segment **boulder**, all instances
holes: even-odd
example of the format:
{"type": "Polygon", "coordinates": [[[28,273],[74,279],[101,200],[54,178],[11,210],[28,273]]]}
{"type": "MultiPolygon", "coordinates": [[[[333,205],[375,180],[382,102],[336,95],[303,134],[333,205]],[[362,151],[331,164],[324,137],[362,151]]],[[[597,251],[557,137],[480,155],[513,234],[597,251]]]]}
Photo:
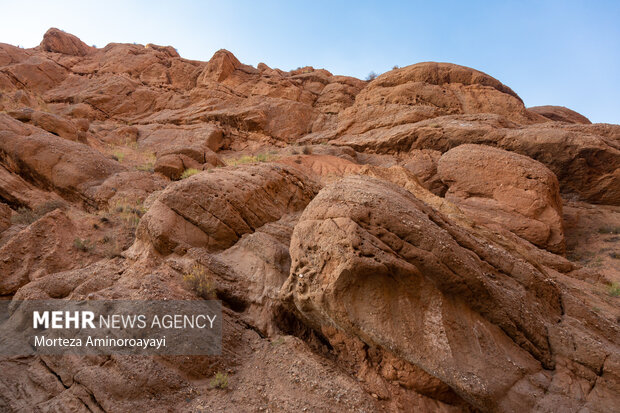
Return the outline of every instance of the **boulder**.
{"type": "Polygon", "coordinates": [[[24,229],[0,248],[0,295],[13,294],[21,287],[33,280],[57,272],[73,268],[78,265],[75,258],[74,242],[76,227],[63,210],[56,209],[24,229]],[[33,250],[28,247],[36,244],[39,248],[33,250]]]}
{"type": "Polygon", "coordinates": [[[186,169],[202,169],[202,165],[192,158],[183,154],[168,154],[158,157],[154,165],[154,171],[159,173],[173,180],[179,180],[186,169]]]}
{"type": "Polygon", "coordinates": [[[438,165],[438,176],[448,188],[444,198],[454,203],[475,221],[482,224],[493,223],[507,229],[538,246],[558,254],[564,254],[565,244],[562,217],[562,203],[559,192],[559,184],[554,174],[542,164],[528,157],[500,149],[482,145],[465,144],[452,149],[441,156],[438,165]]]}
{"type": "Polygon", "coordinates": [[[6,165],[10,165],[10,171],[19,175],[39,187],[53,190],[66,198],[90,202],[86,195],[90,188],[101,183],[105,178],[124,169],[120,164],[107,158],[97,151],[83,144],[66,140],[33,127],[29,127],[14,119],[4,114],[0,114],[0,160],[6,165]]]}
{"type": "MultiPolygon", "coordinates": [[[[291,271],[282,293],[298,317],[329,340],[340,335],[360,338],[369,349],[386,349],[445,383],[474,407],[484,411],[528,411],[547,408],[554,403],[569,410],[582,405],[580,394],[568,393],[553,384],[562,377],[583,385],[593,378],[591,374],[606,363],[598,356],[607,352],[615,353],[616,330],[590,329],[572,320],[591,317],[575,308],[565,318],[563,301],[580,293],[566,291],[548,277],[550,273],[525,260],[519,253],[505,249],[491,238],[482,238],[431,208],[411,193],[389,182],[365,176],[350,176],[327,186],[310,202],[294,229],[290,245],[291,271]],[[589,357],[554,341],[565,336],[577,341],[582,334],[598,344],[589,357]],[[587,372],[558,368],[568,360],[580,359],[588,365],[587,372]]],[[[589,400],[589,408],[604,411],[619,381],[608,374],[606,385],[601,382],[600,393],[607,396],[589,400]]],[[[613,329],[611,320],[600,321],[613,329]]]]}
{"type": "MultiPolygon", "coordinates": [[[[76,124],[59,116],[49,113],[25,108],[21,110],[9,112],[8,114],[18,120],[30,123],[35,126],[56,135],[72,141],[78,141],[81,135],[76,124]]],[[[87,126],[85,130],[89,130],[87,126]]]]}
{"type": "Polygon", "coordinates": [[[530,111],[536,113],[545,117],[553,121],[565,122],[569,123],[578,124],[591,124],[590,120],[584,116],[572,110],[562,106],[548,106],[541,106],[531,107],[527,109],[530,111]]]}
{"type": "Polygon", "coordinates": [[[425,188],[438,195],[442,195],[445,193],[446,189],[445,185],[437,174],[437,164],[442,154],[438,151],[430,149],[413,149],[408,155],[402,166],[415,174],[425,188]]]}
{"type": "Polygon", "coordinates": [[[293,168],[275,165],[260,164],[237,167],[219,168],[197,174],[169,186],[162,192],[142,219],[137,231],[137,237],[142,241],[153,245],[156,250],[163,254],[168,254],[176,250],[181,251],[191,246],[204,248],[210,251],[217,251],[230,247],[244,234],[253,232],[266,223],[276,221],[285,214],[302,210],[317,192],[317,186],[301,172],[293,168]]]}
{"type": "Polygon", "coordinates": [[[48,52],[60,53],[75,56],[84,56],[91,52],[92,48],[83,43],[80,39],[73,35],[55,28],[50,28],[45,34],[40,45],[42,49],[48,52]]]}
{"type": "Polygon", "coordinates": [[[544,120],[542,116],[526,110],[521,99],[509,88],[490,76],[474,69],[447,63],[426,62],[396,69],[385,73],[373,80],[356,96],[354,104],[339,114],[338,121],[338,134],[360,134],[374,129],[414,123],[427,119],[446,115],[488,113],[500,114],[514,121],[527,124],[544,120]]]}

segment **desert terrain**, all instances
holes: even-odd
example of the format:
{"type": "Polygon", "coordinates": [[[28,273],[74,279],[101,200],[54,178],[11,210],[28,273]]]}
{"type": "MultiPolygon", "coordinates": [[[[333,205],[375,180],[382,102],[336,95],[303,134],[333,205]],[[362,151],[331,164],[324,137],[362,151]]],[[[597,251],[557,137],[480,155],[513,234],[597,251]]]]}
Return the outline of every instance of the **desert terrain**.
{"type": "Polygon", "coordinates": [[[427,62],[396,68],[367,81],[305,66],[291,71],[243,64],[229,50],[219,50],[206,62],[183,59],[172,46],[111,43],[102,48],[89,47],[74,35],[51,28],[36,48],[25,49],[0,42],[0,298],[5,300],[218,299],[225,308],[221,356],[41,356],[0,358],[0,412],[613,412],[620,401],[620,125],[594,124],[578,113],[561,106],[527,107],[511,88],[485,73],[455,64],[427,62]]]}

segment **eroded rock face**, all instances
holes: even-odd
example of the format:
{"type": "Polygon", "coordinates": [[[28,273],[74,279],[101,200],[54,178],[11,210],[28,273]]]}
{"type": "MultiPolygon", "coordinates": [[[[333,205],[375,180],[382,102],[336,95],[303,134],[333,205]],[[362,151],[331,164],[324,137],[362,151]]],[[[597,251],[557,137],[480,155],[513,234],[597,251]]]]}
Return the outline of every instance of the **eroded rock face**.
{"type": "Polygon", "coordinates": [[[426,149],[414,149],[409,153],[409,157],[403,164],[404,167],[414,173],[425,187],[432,192],[438,195],[442,195],[446,192],[446,187],[437,174],[437,164],[442,154],[439,151],[426,149]]]}
{"type": "Polygon", "coordinates": [[[544,119],[537,114],[528,112],[520,99],[512,90],[495,79],[481,72],[461,66],[445,63],[436,63],[431,62],[416,64],[387,72],[374,80],[357,95],[354,105],[339,115],[339,133],[354,134],[362,133],[375,129],[413,123],[427,119],[447,115],[460,114],[493,113],[500,114],[520,123],[530,123],[544,119]]]}
{"type": "Polygon", "coordinates": [[[457,147],[445,153],[438,162],[438,176],[449,187],[444,197],[457,205],[474,220],[481,223],[491,222],[508,229],[516,234],[540,247],[559,254],[564,253],[565,245],[562,220],[562,203],[559,192],[559,185],[554,174],[542,164],[527,157],[503,150],[482,145],[465,144],[457,147]]]}
{"type": "Polygon", "coordinates": [[[19,288],[33,280],[49,274],[76,267],[73,243],[76,232],[76,226],[62,210],[55,210],[23,230],[16,236],[0,248],[0,270],[2,274],[0,281],[0,295],[14,294],[19,288]],[[29,248],[34,245],[41,246],[41,250],[37,253],[29,248]]]}
{"type": "MultiPolygon", "coordinates": [[[[284,288],[293,306],[303,319],[319,331],[334,328],[352,336],[359,337],[368,345],[388,349],[446,383],[465,399],[482,410],[529,410],[541,402],[536,396],[550,390],[554,379],[548,370],[554,368],[558,353],[568,355],[564,349],[550,347],[547,329],[563,320],[562,293],[546,274],[516,255],[512,255],[497,245],[484,242],[448,220],[402,188],[373,178],[352,176],[324,188],[307,207],[295,228],[291,243],[291,275],[284,288]]],[[[550,396],[569,406],[581,403],[571,395],[556,394],[550,396]]],[[[578,335],[563,323],[559,329],[569,336],[578,335]]],[[[607,402],[597,398],[592,408],[599,409],[607,402]]],[[[618,382],[611,378],[607,391],[618,388],[618,382]]],[[[613,340],[603,339],[608,350],[614,348],[613,340]]]]}
{"type": "Polygon", "coordinates": [[[52,52],[75,56],[84,56],[90,52],[91,48],[85,44],[78,38],[71,34],[67,33],[55,28],[50,28],[45,34],[40,46],[44,50],[48,52],[52,52]]]}
{"type": "Polygon", "coordinates": [[[302,411],[464,412],[481,411],[614,411],[620,402],[618,309],[613,282],[620,282],[616,225],[620,220],[620,125],[591,124],[581,115],[562,107],[526,108],[513,90],[485,73],[457,65],[428,62],[392,70],[369,82],[307,66],[290,71],[243,64],[230,51],[220,50],[207,62],[185,60],[170,46],[113,43],[101,48],[89,47],[72,35],[50,28],[40,46],[28,50],[0,43],[0,126],[0,299],[205,299],[186,282],[186,275],[198,265],[213,287],[208,297],[223,301],[223,354],[211,357],[42,357],[0,358],[0,411],[302,411]],[[208,386],[216,372],[227,372],[231,384],[225,392],[208,386]],[[569,241],[564,253],[564,227],[569,241]]]}
{"type": "Polygon", "coordinates": [[[160,195],[144,217],[138,229],[138,238],[151,244],[160,252],[166,254],[191,246],[204,248],[210,251],[217,251],[230,247],[244,234],[252,232],[266,223],[278,220],[284,214],[301,210],[310,201],[317,191],[317,186],[302,173],[293,168],[274,165],[256,165],[233,168],[217,169],[200,173],[170,186],[160,195]]]}
{"type": "Polygon", "coordinates": [[[528,110],[534,112],[547,118],[553,121],[557,121],[570,123],[577,124],[591,124],[590,120],[584,116],[572,110],[562,106],[537,106],[528,108],[528,110]]]}
{"type": "Polygon", "coordinates": [[[121,165],[105,157],[99,152],[79,143],[69,141],[48,133],[28,127],[4,114],[0,114],[0,161],[9,168],[11,172],[19,174],[38,186],[55,191],[71,199],[88,201],[85,195],[89,188],[100,183],[109,176],[124,169],[121,165]]]}
{"type": "Polygon", "coordinates": [[[78,127],[73,123],[58,116],[48,113],[26,109],[21,109],[23,110],[9,112],[9,115],[23,122],[29,122],[38,127],[53,134],[70,140],[77,141],[82,137],[83,141],[83,135],[80,135],[78,127]]]}
{"type": "Polygon", "coordinates": [[[576,131],[572,125],[565,127],[561,125],[544,124],[521,127],[500,115],[484,115],[464,115],[440,117],[415,123],[391,127],[378,128],[362,134],[346,135],[331,141],[332,144],[350,146],[357,150],[395,154],[404,153],[417,149],[431,149],[443,152],[462,144],[471,143],[493,146],[530,157],[542,163],[555,173],[560,183],[560,188],[563,193],[574,194],[591,202],[616,205],[620,205],[620,194],[617,189],[620,185],[620,149],[616,139],[606,136],[615,134],[614,129],[604,131],[596,125],[580,125],[576,131]]]}

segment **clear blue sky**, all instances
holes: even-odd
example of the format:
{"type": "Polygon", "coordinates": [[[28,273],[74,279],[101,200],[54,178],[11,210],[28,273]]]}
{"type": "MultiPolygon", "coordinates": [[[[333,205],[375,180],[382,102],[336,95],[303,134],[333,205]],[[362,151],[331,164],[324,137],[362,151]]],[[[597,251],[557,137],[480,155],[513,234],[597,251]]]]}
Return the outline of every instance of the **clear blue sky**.
{"type": "Polygon", "coordinates": [[[74,34],[90,45],[101,47],[110,42],[154,43],[175,46],[183,57],[207,61],[217,49],[225,48],[233,52],[242,62],[256,66],[260,62],[286,70],[307,65],[327,69],[334,73],[364,78],[371,70],[380,73],[396,65],[403,66],[423,61],[445,61],[472,67],[492,75],[515,90],[529,106],[548,104],[567,106],[587,116],[594,122],[620,123],[620,1],[376,1],[217,1],[32,1],[24,2],[0,0],[0,42],[32,47],[39,43],[46,29],[53,26],[74,34]]]}

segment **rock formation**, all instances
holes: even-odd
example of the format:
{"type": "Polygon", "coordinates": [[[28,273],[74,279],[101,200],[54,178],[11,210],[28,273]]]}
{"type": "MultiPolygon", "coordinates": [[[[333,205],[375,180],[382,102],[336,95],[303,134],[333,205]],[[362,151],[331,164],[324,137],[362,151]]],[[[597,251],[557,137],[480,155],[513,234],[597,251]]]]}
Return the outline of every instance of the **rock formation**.
{"type": "Polygon", "coordinates": [[[367,82],[307,66],[286,72],[260,63],[257,68],[241,63],[230,51],[218,50],[208,62],[185,60],[170,46],[113,43],[98,49],[59,29],[49,29],[39,46],[28,50],[0,43],[0,300],[146,299],[159,300],[216,298],[223,303],[223,350],[220,356],[131,357],[127,356],[0,357],[0,411],[67,411],[84,412],[165,411],[504,412],[524,411],[609,412],[620,406],[620,125],[596,124],[568,108],[549,106],[528,108],[512,89],[485,73],[455,64],[427,62],[395,69],[367,82]],[[192,289],[185,278],[198,265],[213,286],[209,294],[192,289]],[[209,383],[217,372],[228,374],[228,389],[216,389],[209,383]]]}

